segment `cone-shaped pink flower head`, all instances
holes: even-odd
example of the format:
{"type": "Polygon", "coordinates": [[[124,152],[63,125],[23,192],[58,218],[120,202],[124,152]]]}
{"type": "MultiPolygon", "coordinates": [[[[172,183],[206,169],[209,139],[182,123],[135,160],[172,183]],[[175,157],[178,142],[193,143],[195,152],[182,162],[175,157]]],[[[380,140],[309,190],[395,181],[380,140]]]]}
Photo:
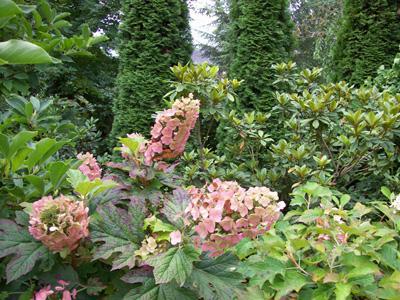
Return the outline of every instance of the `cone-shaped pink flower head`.
{"type": "Polygon", "coordinates": [[[79,170],[91,180],[91,181],[97,178],[101,178],[101,169],[97,162],[97,161],[91,153],[87,152],[88,153],[84,154],[81,153],[77,155],[77,158],[82,161],[82,163],[79,167],[79,170]]]}
{"type": "Polygon", "coordinates": [[[268,230],[280,217],[280,212],[285,206],[284,202],[278,202],[278,194],[265,187],[252,187],[247,190],[239,186],[236,182],[230,181],[224,182],[216,178],[211,184],[200,189],[194,188],[189,191],[191,198],[191,202],[187,208],[186,212],[195,225],[195,230],[203,242],[201,246],[203,251],[210,251],[213,256],[222,254],[226,248],[232,247],[245,237],[254,238],[268,230]]]}
{"type": "Polygon", "coordinates": [[[88,227],[89,223],[88,208],[84,206],[83,202],[70,199],[62,195],[54,199],[50,196],[44,197],[33,203],[33,209],[30,215],[30,221],[29,232],[35,239],[39,240],[52,251],[59,252],[65,249],[71,251],[77,248],[81,239],[89,235],[88,227]]]}
{"type": "Polygon", "coordinates": [[[184,152],[185,146],[191,131],[194,127],[199,116],[200,102],[199,100],[193,99],[193,95],[191,93],[188,98],[183,97],[177,100],[173,103],[172,108],[159,113],[157,115],[155,123],[151,131],[151,140],[144,154],[145,156],[145,161],[148,165],[155,161],[166,159],[176,158],[184,152]]]}

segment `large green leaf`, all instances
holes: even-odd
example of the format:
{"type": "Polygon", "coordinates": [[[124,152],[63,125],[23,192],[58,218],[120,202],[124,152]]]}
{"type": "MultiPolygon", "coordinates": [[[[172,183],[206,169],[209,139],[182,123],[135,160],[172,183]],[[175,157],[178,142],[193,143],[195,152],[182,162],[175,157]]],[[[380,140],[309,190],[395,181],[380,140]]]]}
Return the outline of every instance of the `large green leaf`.
{"type": "Polygon", "coordinates": [[[275,278],[278,274],[284,275],[286,268],[286,264],[274,258],[270,257],[260,258],[262,257],[252,256],[248,260],[243,262],[238,270],[239,272],[243,274],[250,279],[250,286],[257,285],[261,288],[266,281],[273,282],[275,278]]]}
{"type": "Polygon", "coordinates": [[[10,142],[10,146],[8,156],[8,158],[10,158],[16,154],[19,150],[26,147],[28,142],[30,142],[37,134],[37,132],[31,131],[22,131],[20,132],[14,136],[10,142]]]}
{"type": "Polygon", "coordinates": [[[336,283],[336,287],[335,292],[336,296],[336,300],[346,300],[350,296],[352,287],[352,284],[348,283],[336,283]]]}
{"type": "Polygon", "coordinates": [[[128,212],[111,204],[108,204],[97,209],[98,214],[94,215],[91,221],[91,237],[94,242],[99,242],[103,243],[95,249],[94,260],[99,259],[107,259],[114,255],[114,260],[112,269],[119,269],[127,266],[130,268],[134,267],[134,260],[135,252],[144,238],[143,227],[144,214],[139,210],[131,206],[128,212]]]}
{"type": "Polygon", "coordinates": [[[0,222],[0,258],[10,255],[14,255],[13,257],[6,267],[6,271],[7,283],[15,280],[31,271],[38,260],[51,255],[47,248],[33,238],[26,229],[20,227],[15,223],[9,220],[1,219],[0,222]]]}
{"type": "Polygon", "coordinates": [[[0,0],[0,18],[9,17],[11,17],[17,14],[22,13],[22,11],[14,1],[8,0],[0,0]]]}
{"type": "Polygon", "coordinates": [[[288,270],[285,274],[282,279],[275,280],[273,285],[272,286],[276,291],[277,289],[277,294],[275,295],[275,299],[280,299],[288,294],[293,291],[299,292],[303,286],[307,284],[308,282],[307,277],[304,275],[295,270],[288,270]]]}
{"type": "Polygon", "coordinates": [[[26,41],[13,39],[5,42],[0,42],[0,64],[34,64],[53,63],[58,61],[53,58],[42,48],[32,43],[26,41]]]}
{"type": "Polygon", "coordinates": [[[50,180],[52,184],[54,189],[58,189],[61,185],[67,176],[67,172],[70,168],[69,164],[65,163],[66,162],[56,161],[58,162],[53,162],[49,164],[47,168],[48,168],[50,180]]]}
{"type": "Polygon", "coordinates": [[[172,197],[166,201],[162,210],[162,213],[167,217],[168,221],[180,229],[184,227],[184,223],[185,211],[190,201],[190,199],[186,191],[182,189],[177,189],[173,191],[172,197]]]}
{"type": "Polygon", "coordinates": [[[200,253],[192,246],[186,246],[182,248],[180,247],[175,247],[170,249],[166,252],[160,255],[151,258],[147,260],[148,264],[154,267],[154,276],[157,284],[168,283],[174,280],[181,286],[184,284],[187,278],[191,274],[193,267],[193,262],[198,260],[200,253]]]}
{"type": "Polygon", "coordinates": [[[66,142],[62,141],[59,142],[53,139],[45,138],[35,144],[35,150],[30,153],[26,162],[27,166],[31,169],[36,165],[42,164],[43,163],[59,150],[66,142]]]}
{"type": "Polygon", "coordinates": [[[238,263],[237,259],[232,254],[224,254],[214,259],[203,256],[202,257],[201,261],[195,263],[193,269],[192,273],[189,278],[187,284],[197,291],[202,299],[209,300],[215,299],[224,300],[229,300],[234,299],[240,294],[242,285],[242,276],[235,271],[238,263]]]}
{"type": "Polygon", "coordinates": [[[157,285],[152,277],[144,282],[144,284],[139,287],[132,290],[125,295],[124,300],[194,300],[198,299],[193,292],[187,289],[181,288],[174,284],[173,283],[157,285]]]}

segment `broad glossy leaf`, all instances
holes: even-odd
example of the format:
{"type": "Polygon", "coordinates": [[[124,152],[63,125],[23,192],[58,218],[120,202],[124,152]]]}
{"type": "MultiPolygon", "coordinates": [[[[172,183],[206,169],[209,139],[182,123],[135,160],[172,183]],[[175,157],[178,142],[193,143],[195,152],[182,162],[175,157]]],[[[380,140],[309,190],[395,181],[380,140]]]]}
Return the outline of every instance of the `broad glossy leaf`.
{"type": "Polygon", "coordinates": [[[26,162],[27,166],[31,169],[36,165],[42,164],[43,163],[59,150],[66,142],[62,141],[59,142],[53,139],[45,138],[36,143],[34,151],[30,153],[26,162]]]}
{"type": "Polygon", "coordinates": [[[53,58],[42,48],[32,43],[25,41],[13,39],[5,42],[0,42],[0,58],[3,62],[0,64],[38,64],[58,62],[53,58]]]}
{"type": "Polygon", "coordinates": [[[142,212],[134,207],[130,207],[129,211],[118,208],[112,204],[108,204],[98,208],[97,210],[98,214],[94,215],[91,221],[90,227],[91,229],[91,237],[93,241],[103,243],[95,249],[94,260],[99,259],[108,259],[112,255],[116,256],[113,265],[113,269],[118,269],[127,266],[131,269],[134,265],[134,261],[131,259],[127,259],[128,257],[132,258],[144,238],[143,225],[144,216],[142,212]]]}
{"type": "Polygon", "coordinates": [[[8,157],[10,158],[17,153],[17,151],[21,149],[26,147],[28,142],[30,142],[37,134],[37,132],[29,131],[22,131],[20,132],[14,136],[10,142],[10,147],[8,157]]]}
{"type": "Polygon", "coordinates": [[[22,13],[22,11],[14,1],[8,0],[0,0],[0,18],[6,17],[10,17],[15,15],[18,14],[22,13]]]}
{"type": "Polygon", "coordinates": [[[70,166],[66,163],[59,161],[48,164],[48,168],[49,174],[49,178],[52,184],[54,189],[58,189],[67,176],[67,171],[69,170],[70,166]]]}
{"type": "Polygon", "coordinates": [[[198,260],[200,253],[192,246],[186,246],[181,248],[179,247],[170,248],[168,251],[160,255],[151,258],[146,261],[148,264],[154,267],[153,273],[157,284],[168,283],[174,280],[181,286],[183,285],[188,277],[191,273],[193,268],[193,262],[198,260]]]}

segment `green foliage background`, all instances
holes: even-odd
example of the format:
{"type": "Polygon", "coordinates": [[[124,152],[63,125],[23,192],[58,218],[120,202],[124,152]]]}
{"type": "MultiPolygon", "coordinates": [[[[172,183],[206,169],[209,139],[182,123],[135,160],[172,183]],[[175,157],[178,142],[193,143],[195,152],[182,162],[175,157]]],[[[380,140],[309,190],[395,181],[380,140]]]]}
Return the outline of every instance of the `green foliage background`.
{"type": "Polygon", "coordinates": [[[266,1],[260,0],[250,1],[236,0],[231,2],[231,18],[230,49],[232,60],[229,73],[231,78],[238,78],[245,81],[241,89],[238,93],[240,101],[244,107],[265,112],[269,110],[272,106],[272,83],[271,64],[289,60],[293,47],[294,39],[293,32],[294,26],[291,20],[288,8],[289,4],[287,0],[278,0],[266,1]]]}
{"type": "Polygon", "coordinates": [[[377,0],[373,1],[365,0],[346,0],[344,7],[344,14],[341,27],[337,37],[337,42],[334,50],[333,63],[335,67],[331,70],[334,81],[343,80],[347,80],[354,83],[361,84],[369,76],[374,76],[379,66],[383,65],[390,66],[398,50],[400,41],[400,17],[397,12],[398,8],[398,1],[394,0],[377,0]]]}
{"type": "Polygon", "coordinates": [[[166,80],[171,76],[169,68],[179,62],[185,63],[189,60],[192,49],[190,30],[188,20],[188,7],[186,1],[174,0],[175,1],[158,0],[145,3],[138,0],[127,0],[122,3],[123,20],[120,26],[120,40],[119,55],[120,63],[117,83],[118,97],[114,102],[114,119],[112,131],[112,137],[120,136],[133,132],[147,132],[152,120],[151,115],[161,108],[163,95],[167,86],[166,80]]]}

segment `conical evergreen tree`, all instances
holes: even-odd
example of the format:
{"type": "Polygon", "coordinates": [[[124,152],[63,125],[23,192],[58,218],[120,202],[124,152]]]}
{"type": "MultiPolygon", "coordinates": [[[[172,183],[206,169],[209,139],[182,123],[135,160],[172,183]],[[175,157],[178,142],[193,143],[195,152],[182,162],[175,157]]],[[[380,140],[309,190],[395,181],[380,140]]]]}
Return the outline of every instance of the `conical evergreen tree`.
{"type": "Polygon", "coordinates": [[[333,80],[347,80],[353,83],[360,84],[369,76],[374,76],[380,65],[390,66],[399,48],[400,40],[400,18],[398,14],[398,0],[345,0],[344,13],[340,31],[337,37],[337,43],[334,50],[333,65],[333,80]]]}
{"type": "Polygon", "coordinates": [[[272,85],[273,80],[271,67],[274,63],[278,63],[289,60],[294,42],[293,30],[294,26],[288,10],[289,5],[287,0],[233,0],[231,3],[231,17],[230,48],[232,61],[229,74],[231,78],[237,78],[245,81],[239,93],[241,103],[244,107],[261,111],[268,111],[272,106],[274,101],[272,97],[273,86],[272,85]]]}
{"type": "Polygon", "coordinates": [[[113,105],[114,119],[112,133],[113,138],[133,132],[147,133],[153,121],[151,115],[162,108],[162,97],[167,91],[168,83],[164,82],[171,78],[169,67],[179,62],[184,63],[188,62],[192,51],[191,38],[188,16],[188,8],[186,0],[154,0],[150,1],[134,0],[122,0],[122,23],[120,27],[120,38],[119,55],[120,59],[119,74],[117,80],[118,96],[113,105]]]}

